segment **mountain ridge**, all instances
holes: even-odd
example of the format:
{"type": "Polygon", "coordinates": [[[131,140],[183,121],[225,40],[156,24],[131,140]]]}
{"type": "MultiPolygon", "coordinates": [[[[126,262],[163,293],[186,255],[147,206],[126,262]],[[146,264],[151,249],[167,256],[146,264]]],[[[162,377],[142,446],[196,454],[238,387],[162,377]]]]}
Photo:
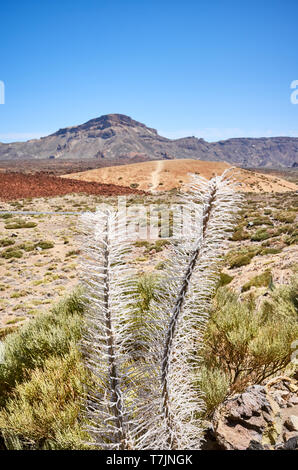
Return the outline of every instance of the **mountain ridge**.
{"type": "Polygon", "coordinates": [[[72,160],[99,159],[103,161],[111,162],[123,159],[136,161],[183,159],[188,158],[209,161],[225,161],[245,168],[252,167],[290,168],[298,166],[298,138],[293,137],[233,138],[216,142],[208,142],[203,139],[192,136],[175,139],[170,139],[158,134],[157,130],[122,114],[108,114],[90,120],[80,125],[62,128],[47,136],[25,142],[0,143],[0,160],[37,159],[57,159],[72,160]]]}

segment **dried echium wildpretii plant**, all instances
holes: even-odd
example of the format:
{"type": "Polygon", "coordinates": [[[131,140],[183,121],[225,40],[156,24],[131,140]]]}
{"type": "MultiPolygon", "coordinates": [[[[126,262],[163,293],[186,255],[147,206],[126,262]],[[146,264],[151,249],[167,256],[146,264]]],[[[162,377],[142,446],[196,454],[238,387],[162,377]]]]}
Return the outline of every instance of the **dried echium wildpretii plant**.
{"type": "Polygon", "coordinates": [[[127,344],[127,321],[131,314],[136,296],[133,272],[126,264],[126,257],[129,246],[125,237],[125,220],[121,220],[116,212],[107,209],[102,212],[86,213],[82,216],[81,225],[84,236],[83,257],[81,265],[83,282],[86,289],[87,311],[83,342],[83,350],[87,363],[92,375],[91,386],[89,386],[86,406],[89,423],[88,429],[94,443],[102,448],[115,449],[131,449],[130,426],[133,412],[130,397],[133,393],[133,381],[129,350],[123,346],[127,344]],[[114,230],[115,224],[119,225],[116,239],[114,230]]]}
{"type": "MultiPolygon", "coordinates": [[[[102,448],[121,449],[199,449],[202,437],[201,415],[204,408],[204,402],[199,390],[200,350],[211,301],[218,280],[219,264],[239,207],[240,197],[225,174],[208,180],[194,174],[183,198],[183,204],[192,216],[188,220],[188,226],[183,225],[183,236],[178,240],[173,240],[163,279],[158,292],[148,309],[145,322],[142,321],[144,344],[138,343],[138,354],[133,350],[134,334],[131,319],[137,314],[134,310],[137,301],[136,278],[128,266],[126,257],[130,242],[126,240],[125,222],[116,212],[110,211],[87,213],[83,216],[85,239],[84,246],[83,275],[89,307],[86,319],[86,337],[84,343],[86,362],[92,373],[94,386],[88,391],[87,414],[90,422],[89,431],[97,445],[102,448]],[[111,236],[111,227],[118,223],[117,239],[111,236]]],[[[142,337],[142,331],[138,331],[138,338],[142,337]]]]}

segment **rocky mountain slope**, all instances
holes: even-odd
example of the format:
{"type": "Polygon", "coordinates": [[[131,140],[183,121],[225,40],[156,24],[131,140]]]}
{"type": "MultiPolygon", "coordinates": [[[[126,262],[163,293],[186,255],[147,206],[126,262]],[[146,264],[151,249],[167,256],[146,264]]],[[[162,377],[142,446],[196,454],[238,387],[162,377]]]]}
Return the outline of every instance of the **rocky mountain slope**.
{"type": "Polygon", "coordinates": [[[26,142],[20,142],[5,144],[0,142],[0,160],[31,159],[97,159],[108,162],[128,159],[133,162],[152,160],[183,159],[188,158],[201,160],[224,161],[246,167],[296,167],[298,163],[298,138],[283,137],[263,138],[238,138],[210,143],[195,137],[187,137],[173,140],[160,136],[155,129],[150,128],[141,123],[121,114],[109,114],[91,120],[81,125],[62,129],[46,137],[26,142]]]}

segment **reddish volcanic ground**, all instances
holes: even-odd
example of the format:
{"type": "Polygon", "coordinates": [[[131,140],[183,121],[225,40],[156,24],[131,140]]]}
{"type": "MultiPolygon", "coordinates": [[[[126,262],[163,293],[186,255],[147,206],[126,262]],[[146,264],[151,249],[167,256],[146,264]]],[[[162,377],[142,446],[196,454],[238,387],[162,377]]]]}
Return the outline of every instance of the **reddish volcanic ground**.
{"type": "Polygon", "coordinates": [[[112,184],[104,184],[92,182],[88,182],[69,179],[51,176],[42,173],[38,173],[34,175],[30,175],[17,173],[0,173],[0,200],[9,200],[39,197],[50,197],[72,193],[83,193],[95,195],[104,195],[108,196],[115,195],[141,194],[145,193],[129,187],[125,187],[112,184]]]}

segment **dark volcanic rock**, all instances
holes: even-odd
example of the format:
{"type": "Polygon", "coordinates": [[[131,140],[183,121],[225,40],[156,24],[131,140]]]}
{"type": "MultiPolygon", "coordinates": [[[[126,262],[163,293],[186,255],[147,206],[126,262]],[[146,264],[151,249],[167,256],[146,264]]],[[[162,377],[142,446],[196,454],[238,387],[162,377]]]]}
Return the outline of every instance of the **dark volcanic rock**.
{"type": "Polygon", "coordinates": [[[0,160],[12,160],[47,159],[51,156],[67,160],[74,160],[98,158],[98,154],[104,154],[106,161],[115,162],[120,158],[133,159],[135,155],[142,155],[142,161],[160,159],[188,158],[202,160],[224,161],[246,167],[269,167],[273,168],[298,166],[298,138],[283,137],[265,138],[238,138],[209,143],[203,139],[194,137],[187,137],[173,140],[160,136],[155,129],[149,127],[122,114],[109,114],[91,120],[81,125],[61,129],[54,133],[41,139],[7,144],[0,143],[0,160]]]}
{"type": "Polygon", "coordinates": [[[214,413],[209,433],[213,439],[206,434],[207,444],[212,446],[217,445],[222,449],[229,450],[297,449],[298,445],[298,427],[297,407],[293,402],[293,398],[297,396],[297,382],[292,378],[281,376],[270,380],[265,386],[257,385],[248,387],[243,393],[234,395],[223,402],[214,413]],[[282,402],[286,403],[282,409],[282,402]]]}

